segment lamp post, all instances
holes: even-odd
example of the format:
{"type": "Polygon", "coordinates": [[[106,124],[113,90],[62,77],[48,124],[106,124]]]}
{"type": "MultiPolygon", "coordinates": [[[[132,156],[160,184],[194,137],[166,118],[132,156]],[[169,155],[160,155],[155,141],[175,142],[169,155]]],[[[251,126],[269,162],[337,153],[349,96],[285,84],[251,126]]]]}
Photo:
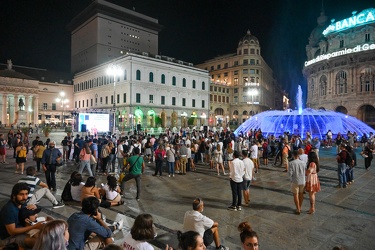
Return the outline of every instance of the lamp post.
{"type": "Polygon", "coordinates": [[[107,75],[112,76],[114,77],[113,100],[113,110],[112,108],[113,114],[113,132],[111,133],[115,134],[116,132],[116,94],[116,78],[122,74],[122,69],[117,65],[111,64],[113,65],[108,66],[107,71],[107,75]]]}
{"type": "Polygon", "coordinates": [[[254,96],[257,96],[259,93],[260,92],[256,89],[252,89],[248,91],[248,95],[252,96],[251,97],[251,105],[252,103],[251,112],[253,116],[254,114],[254,108],[253,110],[254,104],[254,96]]]}
{"type": "MultiPolygon", "coordinates": [[[[79,114],[78,109],[74,109],[71,113],[71,114],[73,118],[73,126],[72,124],[73,131],[74,131],[76,124],[76,119],[79,114]]],[[[78,131],[78,128],[75,130],[78,131]]]]}
{"type": "Polygon", "coordinates": [[[58,98],[56,98],[56,102],[60,103],[61,101],[61,106],[60,106],[62,109],[62,118],[61,120],[62,122],[63,127],[64,125],[65,118],[64,120],[65,113],[65,109],[66,107],[69,108],[69,105],[65,105],[69,102],[69,100],[65,98],[65,92],[61,91],[58,98]]]}

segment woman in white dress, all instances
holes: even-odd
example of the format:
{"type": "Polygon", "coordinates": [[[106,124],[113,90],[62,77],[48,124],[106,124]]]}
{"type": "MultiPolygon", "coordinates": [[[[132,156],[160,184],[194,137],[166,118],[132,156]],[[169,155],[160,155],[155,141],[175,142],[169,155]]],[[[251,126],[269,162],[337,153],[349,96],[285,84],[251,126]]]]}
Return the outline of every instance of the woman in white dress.
{"type": "Polygon", "coordinates": [[[222,152],[220,144],[217,144],[216,149],[215,148],[213,155],[214,153],[214,159],[216,167],[217,173],[219,176],[220,174],[220,167],[221,167],[223,174],[226,175],[223,163],[223,152],[222,152]]]}

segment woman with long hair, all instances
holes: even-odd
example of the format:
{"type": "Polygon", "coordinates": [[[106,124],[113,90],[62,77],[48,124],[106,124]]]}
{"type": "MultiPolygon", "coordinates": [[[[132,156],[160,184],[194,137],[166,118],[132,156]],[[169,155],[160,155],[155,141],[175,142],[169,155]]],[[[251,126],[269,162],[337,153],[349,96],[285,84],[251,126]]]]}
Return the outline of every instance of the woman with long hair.
{"type": "Polygon", "coordinates": [[[47,223],[41,230],[35,244],[33,248],[33,250],[66,250],[66,248],[69,240],[68,223],[62,220],[52,220],[47,223]]]}
{"type": "Polygon", "coordinates": [[[305,188],[308,193],[309,191],[310,205],[310,209],[307,214],[313,214],[315,211],[315,193],[320,191],[320,184],[317,173],[319,172],[319,161],[316,153],[312,151],[311,150],[308,154],[308,162],[307,164],[308,168],[306,171],[306,184],[305,188]]]}
{"type": "Polygon", "coordinates": [[[123,248],[126,249],[154,249],[151,244],[150,245],[147,241],[153,240],[157,235],[151,214],[141,214],[136,217],[136,218],[132,227],[130,231],[124,238],[123,248]]]}
{"type": "Polygon", "coordinates": [[[81,161],[81,164],[79,169],[79,173],[82,174],[83,171],[86,167],[89,174],[91,176],[93,176],[93,173],[92,173],[90,164],[91,150],[87,142],[86,141],[83,145],[83,147],[80,152],[79,156],[81,161]]]}
{"type": "Polygon", "coordinates": [[[96,186],[95,181],[96,183],[96,178],[92,176],[90,176],[86,181],[85,185],[82,187],[81,194],[81,201],[86,198],[88,197],[92,197],[92,196],[96,197],[99,201],[101,201],[100,196],[99,190],[96,186]]]}
{"type": "Polygon", "coordinates": [[[19,168],[21,171],[20,173],[23,174],[24,172],[24,167],[26,160],[27,153],[27,149],[26,148],[22,142],[19,142],[17,147],[16,148],[16,172],[14,173],[19,173],[19,168]]]}
{"type": "Polygon", "coordinates": [[[179,243],[178,249],[185,250],[202,250],[206,249],[203,239],[199,233],[194,231],[188,231],[184,233],[181,232],[181,231],[177,231],[177,236],[179,243]]]}
{"type": "Polygon", "coordinates": [[[247,222],[243,222],[239,224],[238,229],[240,232],[240,238],[242,243],[243,249],[247,250],[254,249],[259,249],[258,235],[257,234],[255,231],[253,231],[249,223],[247,222]]]}
{"type": "Polygon", "coordinates": [[[105,196],[106,200],[107,201],[111,203],[111,206],[116,206],[124,204],[124,202],[125,201],[121,200],[121,194],[120,196],[121,191],[120,186],[119,188],[118,183],[116,177],[110,175],[110,176],[107,177],[107,184],[104,185],[102,189],[99,190],[103,197],[105,196]]]}
{"type": "Polygon", "coordinates": [[[222,152],[220,144],[217,144],[216,148],[213,152],[214,160],[216,166],[217,174],[220,175],[220,168],[222,169],[223,173],[223,175],[228,175],[225,172],[225,171],[223,163],[223,152],[222,152]]]}

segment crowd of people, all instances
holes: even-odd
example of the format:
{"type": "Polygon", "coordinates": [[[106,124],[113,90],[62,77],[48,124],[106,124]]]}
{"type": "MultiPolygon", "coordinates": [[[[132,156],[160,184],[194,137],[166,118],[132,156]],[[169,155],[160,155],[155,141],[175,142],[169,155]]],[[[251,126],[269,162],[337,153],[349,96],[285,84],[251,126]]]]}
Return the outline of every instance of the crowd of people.
{"type": "MultiPolygon", "coordinates": [[[[250,186],[263,166],[268,166],[270,156],[274,157],[273,167],[279,164],[291,177],[291,187],[297,214],[301,214],[304,193],[308,191],[310,204],[309,215],[315,212],[315,194],[320,191],[319,172],[319,150],[321,146],[330,147],[337,144],[338,182],[337,188],[345,188],[354,182],[353,168],[357,165],[355,150],[362,143],[361,155],[365,160],[365,168],[370,169],[375,138],[372,134],[363,136],[360,140],[350,132],[345,136],[338,134],[334,140],[332,132],[328,131],[323,141],[307,133],[303,140],[300,135],[291,135],[287,132],[278,137],[271,135],[265,138],[259,129],[237,136],[228,130],[216,131],[196,131],[175,133],[169,130],[159,136],[139,134],[119,137],[107,135],[100,137],[89,136],[83,137],[78,134],[73,138],[66,136],[61,142],[62,152],[56,148],[56,142],[52,140],[42,142],[38,136],[29,146],[27,135],[8,133],[8,141],[0,133],[0,161],[4,164],[6,145],[14,150],[13,156],[16,160],[16,173],[23,174],[25,161],[30,149],[36,166],[26,168],[26,177],[22,177],[12,190],[11,199],[2,209],[0,222],[1,246],[15,243],[22,247],[37,249],[97,249],[101,247],[108,249],[116,249],[112,238],[114,233],[122,229],[124,221],[120,220],[109,225],[99,208],[123,205],[128,180],[134,179],[137,187],[136,200],[139,201],[141,196],[141,177],[147,164],[154,164],[155,168],[154,177],[161,176],[166,172],[171,179],[177,174],[184,175],[196,171],[196,164],[206,166],[214,171],[215,175],[228,175],[233,200],[228,210],[241,211],[243,206],[250,206],[250,186]],[[65,206],[64,202],[57,200],[53,193],[56,189],[56,179],[55,174],[60,161],[74,161],[79,171],[73,172],[64,189],[61,198],[66,202],[79,202],[82,208],[80,212],[72,214],[66,222],[50,218],[38,222],[38,215],[41,209],[37,204],[44,196],[52,203],[53,209],[65,206]],[[107,183],[98,187],[95,175],[107,175],[107,183]],[[45,173],[46,184],[34,175],[42,169],[45,173]],[[87,173],[88,177],[84,183],[83,176],[87,173]]],[[[200,197],[193,200],[193,210],[185,212],[183,230],[177,233],[180,249],[203,249],[214,243],[217,249],[229,249],[220,243],[219,230],[219,223],[203,215],[204,202],[200,197]]],[[[147,241],[153,240],[157,235],[151,214],[141,214],[136,218],[130,233],[126,235],[121,249],[154,249],[147,241]]],[[[258,237],[247,222],[243,222],[238,227],[242,244],[244,249],[259,249],[258,237]]]]}

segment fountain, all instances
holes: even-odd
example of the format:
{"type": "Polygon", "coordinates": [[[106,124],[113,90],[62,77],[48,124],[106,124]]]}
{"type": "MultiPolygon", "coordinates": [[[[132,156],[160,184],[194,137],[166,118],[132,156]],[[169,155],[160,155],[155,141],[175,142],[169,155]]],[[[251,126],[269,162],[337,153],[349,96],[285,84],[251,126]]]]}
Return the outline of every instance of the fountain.
{"type": "Polygon", "coordinates": [[[310,108],[302,109],[302,91],[300,85],[298,88],[297,99],[298,109],[294,110],[288,109],[284,111],[266,111],[253,116],[246,121],[237,128],[234,133],[237,135],[240,134],[246,134],[250,129],[255,130],[261,129],[264,136],[273,135],[278,136],[283,135],[284,132],[288,132],[295,135],[299,135],[303,138],[305,138],[308,131],[313,137],[317,137],[322,140],[324,139],[327,132],[329,129],[335,135],[339,133],[343,134],[347,134],[347,131],[356,132],[359,137],[366,133],[368,136],[370,132],[375,133],[375,130],[370,127],[361,121],[351,116],[341,113],[332,111],[320,110],[315,110],[310,108]]]}

